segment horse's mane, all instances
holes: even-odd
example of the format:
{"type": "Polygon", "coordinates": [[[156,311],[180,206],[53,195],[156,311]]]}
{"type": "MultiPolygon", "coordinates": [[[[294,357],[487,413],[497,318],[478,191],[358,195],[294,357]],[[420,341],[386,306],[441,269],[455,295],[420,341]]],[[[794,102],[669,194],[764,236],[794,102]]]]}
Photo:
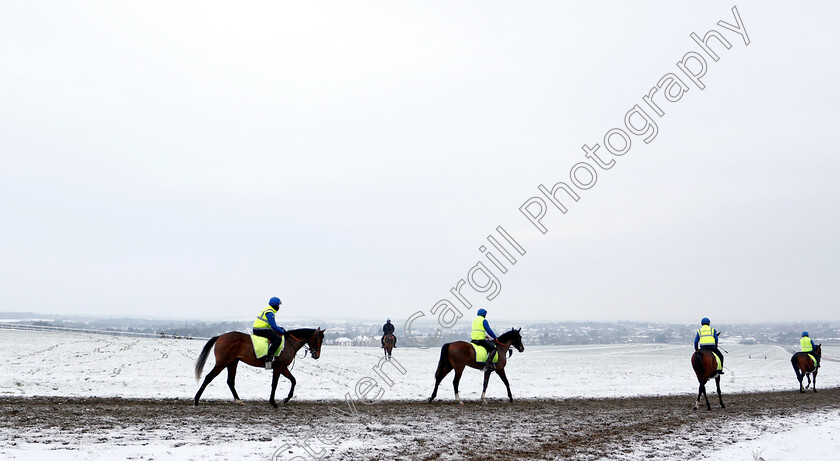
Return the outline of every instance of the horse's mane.
{"type": "Polygon", "coordinates": [[[295,337],[299,339],[308,339],[313,333],[316,329],[308,328],[299,328],[301,329],[287,330],[287,334],[290,334],[295,337]]]}
{"type": "Polygon", "coordinates": [[[504,342],[511,337],[520,334],[518,330],[512,328],[510,331],[508,331],[501,335],[497,338],[499,342],[504,342]]]}

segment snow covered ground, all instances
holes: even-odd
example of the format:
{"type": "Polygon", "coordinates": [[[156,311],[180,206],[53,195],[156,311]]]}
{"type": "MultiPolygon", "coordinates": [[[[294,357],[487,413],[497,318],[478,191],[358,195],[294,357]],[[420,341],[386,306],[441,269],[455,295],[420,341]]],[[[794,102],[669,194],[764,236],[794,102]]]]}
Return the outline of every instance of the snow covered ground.
{"type": "Polygon", "coordinates": [[[783,461],[797,459],[822,460],[832,460],[837,459],[840,448],[840,414],[835,410],[798,416],[799,422],[796,428],[773,433],[757,434],[755,439],[727,446],[714,454],[715,459],[738,461],[783,461]]]}
{"type": "MultiPolygon", "coordinates": [[[[0,396],[122,397],[191,399],[198,388],[193,375],[194,362],[205,341],[92,335],[73,333],[0,330],[0,396]]],[[[560,399],[673,395],[686,395],[686,408],[696,395],[697,383],[689,362],[692,345],[529,346],[525,337],[525,353],[514,353],[506,368],[515,398],[556,398],[560,399]]],[[[383,365],[379,348],[324,346],[320,360],[300,357],[291,372],[298,378],[295,400],[334,400],[355,399],[356,386],[361,382],[376,382],[383,400],[421,400],[429,396],[432,386],[440,349],[396,348],[393,363],[383,365]]],[[[127,444],[75,444],[55,446],[41,442],[57,435],[52,430],[29,434],[31,440],[19,439],[13,445],[0,442],[0,451],[19,459],[128,459],[214,459],[265,458],[273,444],[233,434],[230,442],[205,447],[200,443],[149,439],[148,433],[133,427],[109,434],[127,444]],[[143,443],[129,443],[143,434],[143,443]]],[[[840,448],[840,417],[836,409],[807,414],[792,412],[786,417],[756,425],[748,440],[703,453],[710,459],[781,460],[801,455],[803,444],[810,459],[833,459],[840,448]],[[778,432],[766,431],[767,427],[778,428],[778,432]],[[807,421],[809,429],[799,428],[807,421]]],[[[727,394],[755,391],[790,391],[794,396],[797,385],[789,360],[791,353],[778,346],[722,344],[726,351],[726,373],[721,383],[725,399],[727,394]]],[[[242,399],[266,400],[270,387],[270,371],[240,365],[236,386],[242,399]]],[[[818,384],[820,388],[840,386],[840,363],[829,359],[840,356],[840,348],[826,347],[818,384]]],[[[460,383],[463,399],[478,400],[481,387],[481,374],[469,369],[460,383]]],[[[231,400],[224,371],[206,390],[203,399],[231,400]]],[[[494,376],[488,390],[489,398],[505,398],[504,385],[494,376]]],[[[452,401],[451,373],[441,386],[438,399],[452,401]]],[[[283,397],[288,390],[288,382],[282,377],[277,395],[283,397]]],[[[212,354],[204,370],[209,371],[213,365],[212,354]]],[[[341,443],[362,443],[350,438],[341,443]]],[[[10,432],[5,440],[16,440],[10,432]]],[[[751,427],[751,421],[737,422],[751,427]]],[[[717,399],[710,395],[714,408],[717,399]]]]}
{"type": "MultiPolygon", "coordinates": [[[[0,330],[0,395],[17,396],[133,397],[191,399],[198,387],[193,376],[193,366],[205,341],[90,335],[74,333],[0,330]]],[[[526,351],[521,354],[515,351],[508,363],[507,372],[515,398],[588,398],[645,395],[675,395],[696,393],[697,383],[690,365],[691,345],[529,346],[525,337],[526,351]]],[[[301,400],[344,399],[347,393],[354,395],[358,381],[371,378],[380,386],[382,399],[421,399],[430,396],[434,381],[433,375],[439,358],[439,349],[396,348],[392,364],[381,364],[381,350],[377,348],[324,346],[320,360],[298,358],[292,371],[298,381],[295,398],[301,400]]],[[[791,353],[777,346],[722,345],[727,351],[722,393],[795,389],[797,385],[789,360],[791,353]]],[[[239,365],[236,386],[241,397],[247,399],[266,399],[270,388],[270,371],[239,365]]],[[[819,387],[840,387],[840,363],[824,359],[818,380],[819,387]]],[[[480,393],[481,374],[469,368],[461,381],[462,398],[477,398],[480,393]]],[[[206,390],[203,399],[231,399],[224,372],[206,390]]],[[[488,397],[505,397],[504,385],[494,376],[488,388],[488,397]]],[[[441,385],[440,398],[452,399],[451,373],[441,385]]],[[[288,389],[288,381],[281,377],[277,395],[284,395],[288,389]]],[[[825,347],[825,357],[840,357],[838,348],[825,347]]],[[[212,368],[214,361],[212,353],[204,373],[212,368]]]]}

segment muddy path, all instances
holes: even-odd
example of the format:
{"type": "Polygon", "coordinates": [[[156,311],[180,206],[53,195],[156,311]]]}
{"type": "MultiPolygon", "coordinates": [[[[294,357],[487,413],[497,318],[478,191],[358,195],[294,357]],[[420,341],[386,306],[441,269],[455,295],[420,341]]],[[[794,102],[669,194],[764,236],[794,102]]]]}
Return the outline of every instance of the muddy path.
{"type": "Polygon", "coordinates": [[[379,402],[371,405],[356,404],[356,413],[343,401],[294,401],[274,411],[265,401],[248,401],[244,407],[228,401],[208,401],[195,408],[189,400],[39,397],[29,398],[0,398],[0,447],[14,448],[17,444],[46,443],[61,447],[92,444],[142,446],[163,443],[175,447],[193,444],[208,446],[255,442],[265,449],[246,457],[269,459],[281,445],[280,459],[316,459],[317,454],[327,459],[482,459],[493,455],[497,459],[690,459],[713,442],[717,446],[748,440],[763,432],[777,432],[795,428],[808,413],[827,410],[840,412],[840,387],[802,395],[794,391],[724,395],[725,410],[718,407],[716,395],[710,395],[712,410],[692,410],[693,395],[612,399],[526,400],[510,403],[493,399],[486,406],[474,401],[462,406],[448,399],[432,404],[414,401],[379,402]]]}

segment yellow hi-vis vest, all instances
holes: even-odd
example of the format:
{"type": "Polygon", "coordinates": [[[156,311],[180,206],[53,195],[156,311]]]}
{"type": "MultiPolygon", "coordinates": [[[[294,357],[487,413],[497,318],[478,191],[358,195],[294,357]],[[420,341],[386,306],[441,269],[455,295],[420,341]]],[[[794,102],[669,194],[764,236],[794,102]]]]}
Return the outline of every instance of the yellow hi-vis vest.
{"type": "Polygon", "coordinates": [[[485,319],[483,316],[477,316],[472,323],[471,340],[482,340],[486,339],[486,331],[483,324],[485,319]]]}
{"type": "Polygon", "coordinates": [[[812,342],[810,338],[806,336],[800,339],[801,352],[812,352],[813,349],[811,343],[812,342]]]}
{"type": "Polygon", "coordinates": [[[699,337],[699,346],[708,345],[715,345],[714,329],[708,325],[702,325],[698,331],[699,337]]]}
{"type": "Polygon", "coordinates": [[[252,328],[257,329],[272,329],[271,325],[267,322],[266,314],[270,312],[276,315],[277,310],[270,306],[268,306],[261,311],[259,315],[256,319],[254,323],[252,328]]]}

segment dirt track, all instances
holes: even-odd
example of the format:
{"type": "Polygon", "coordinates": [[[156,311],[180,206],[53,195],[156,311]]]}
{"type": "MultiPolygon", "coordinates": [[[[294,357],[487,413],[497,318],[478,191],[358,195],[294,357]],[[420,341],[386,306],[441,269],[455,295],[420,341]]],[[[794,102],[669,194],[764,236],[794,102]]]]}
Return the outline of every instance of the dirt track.
{"type": "MultiPolygon", "coordinates": [[[[710,395],[713,411],[692,411],[692,396],[585,400],[524,400],[510,404],[495,399],[485,406],[472,401],[461,407],[449,399],[429,405],[423,402],[382,402],[371,405],[357,404],[358,415],[344,416],[334,413],[348,408],[344,402],[316,402],[294,401],[276,411],[262,401],[249,401],[245,407],[224,401],[208,401],[194,408],[190,401],[180,400],[45,398],[0,398],[0,448],[25,443],[47,443],[59,446],[97,444],[137,445],[167,443],[176,447],[186,444],[215,445],[250,441],[266,443],[267,453],[315,429],[336,440],[324,443],[311,438],[315,452],[324,449],[328,459],[481,459],[492,455],[500,459],[599,459],[687,459],[696,455],[701,447],[708,447],[713,435],[709,428],[720,428],[717,444],[745,441],[758,432],[786,430],[797,424],[797,417],[815,410],[840,409],[840,388],[799,395],[796,391],[724,395],[725,410],[718,407],[716,395],[710,395]]],[[[297,455],[310,459],[299,448],[282,452],[285,460],[297,455]]]]}

